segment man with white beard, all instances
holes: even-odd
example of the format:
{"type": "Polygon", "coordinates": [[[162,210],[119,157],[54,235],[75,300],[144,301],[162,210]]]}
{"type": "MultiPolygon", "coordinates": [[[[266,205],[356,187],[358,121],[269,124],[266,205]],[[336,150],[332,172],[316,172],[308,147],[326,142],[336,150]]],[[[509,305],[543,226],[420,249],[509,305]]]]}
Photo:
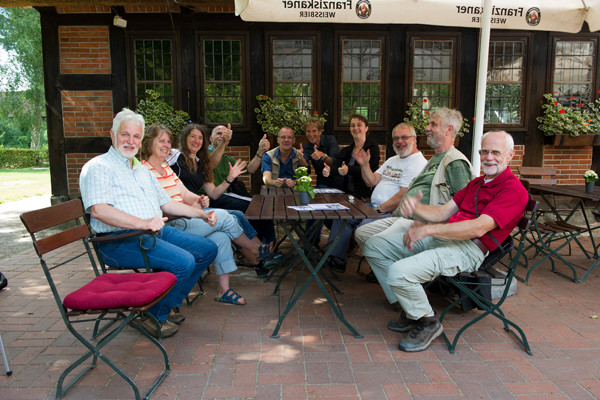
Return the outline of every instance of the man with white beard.
{"type": "MultiPolygon", "coordinates": [[[[371,153],[362,149],[354,156],[361,169],[361,176],[367,187],[374,187],[371,199],[371,206],[387,217],[397,208],[408,186],[413,179],[423,168],[427,161],[417,147],[415,129],[407,123],[400,123],[392,130],[393,148],[397,155],[390,158],[376,171],[372,172],[369,164],[371,153]]],[[[370,223],[375,220],[349,220],[347,225],[328,259],[331,267],[338,272],[344,272],[349,243],[353,233],[359,225],[370,223]]],[[[339,219],[333,222],[329,238],[328,245],[333,241],[342,224],[339,219]]],[[[327,164],[324,169],[330,169],[327,164]]]]}
{"type": "Polygon", "coordinates": [[[425,350],[433,340],[442,333],[443,328],[428,300],[423,284],[434,280],[439,276],[453,276],[460,272],[477,270],[488,253],[497,249],[510,234],[521,218],[528,200],[528,192],[510,170],[508,166],[515,153],[513,139],[507,132],[499,131],[483,134],[480,155],[483,175],[472,180],[441,207],[422,203],[423,192],[418,191],[416,196],[406,195],[401,205],[401,212],[404,218],[418,218],[425,223],[414,223],[404,235],[392,234],[374,236],[367,239],[362,252],[381,281],[382,274],[402,308],[399,319],[389,321],[388,329],[398,332],[409,332],[398,346],[401,351],[416,352],[425,350]]]}

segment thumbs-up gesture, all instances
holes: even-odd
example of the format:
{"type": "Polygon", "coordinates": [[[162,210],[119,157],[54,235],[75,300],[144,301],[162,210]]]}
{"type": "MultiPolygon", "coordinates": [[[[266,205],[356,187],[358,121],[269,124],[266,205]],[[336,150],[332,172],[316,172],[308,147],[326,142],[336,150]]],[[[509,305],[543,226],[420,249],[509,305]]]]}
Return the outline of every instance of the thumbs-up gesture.
{"type": "Polygon", "coordinates": [[[407,196],[403,199],[401,206],[401,213],[405,218],[409,218],[413,216],[415,212],[423,197],[423,193],[420,189],[415,197],[407,196]]]}
{"type": "Polygon", "coordinates": [[[303,159],[304,158],[302,146],[301,144],[298,149],[295,149],[296,153],[297,153],[297,157],[300,159],[303,159]]]}
{"type": "Polygon", "coordinates": [[[344,176],[348,174],[348,167],[343,160],[342,165],[342,166],[338,168],[338,173],[342,176],[344,176]]]}
{"type": "Polygon", "coordinates": [[[268,139],[267,138],[267,134],[264,134],[263,138],[259,141],[259,143],[257,153],[262,156],[265,152],[269,150],[270,146],[270,143],[268,139]]]}
{"type": "Polygon", "coordinates": [[[319,151],[317,146],[315,143],[314,148],[314,150],[311,156],[312,159],[315,160],[319,160],[323,157],[324,153],[319,151]]]}
{"type": "Polygon", "coordinates": [[[223,142],[226,146],[230,141],[233,133],[231,129],[231,125],[229,122],[227,125],[227,130],[226,128],[223,132],[223,142]]]}
{"type": "Polygon", "coordinates": [[[322,173],[324,177],[329,177],[331,172],[331,169],[329,165],[325,163],[324,166],[322,173]]]}

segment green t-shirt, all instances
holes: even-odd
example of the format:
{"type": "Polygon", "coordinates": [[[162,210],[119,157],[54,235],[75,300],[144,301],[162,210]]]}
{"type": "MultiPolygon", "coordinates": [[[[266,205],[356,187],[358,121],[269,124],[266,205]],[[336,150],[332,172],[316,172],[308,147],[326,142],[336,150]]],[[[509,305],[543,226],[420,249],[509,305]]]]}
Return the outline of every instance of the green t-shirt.
{"type": "MultiPolygon", "coordinates": [[[[213,182],[215,187],[220,185],[227,177],[229,173],[229,162],[233,166],[237,160],[233,157],[223,154],[219,163],[213,171],[213,182]]],[[[206,194],[204,188],[200,188],[199,194],[206,194]]],[[[214,150],[211,145],[208,149],[212,152],[214,150]]]]}
{"type": "MultiPolygon", "coordinates": [[[[415,197],[419,190],[423,192],[422,204],[429,204],[431,187],[432,182],[440,163],[446,154],[444,153],[435,154],[428,162],[423,170],[411,183],[405,195],[415,197]]],[[[472,178],[471,169],[467,162],[461,160],[455,160],[446,167],[446,180],[449,187],[452,197],[460,190],[465,187],[472,178]]],[[[398,207],[393,214],[395,216],[401,216],[400,211],[400,207],[398,207]]]]}

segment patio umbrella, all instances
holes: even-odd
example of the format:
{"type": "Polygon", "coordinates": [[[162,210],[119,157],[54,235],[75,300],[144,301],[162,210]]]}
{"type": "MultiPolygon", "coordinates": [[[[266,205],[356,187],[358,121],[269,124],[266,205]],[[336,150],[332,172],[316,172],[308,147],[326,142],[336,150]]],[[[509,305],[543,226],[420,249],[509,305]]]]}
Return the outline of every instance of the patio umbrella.
{"type": "Polygon", "coordinates": [[[509,29],[555,31],[576,33],[581,30],[583,24],[587,19],[591,32],[600,29],[600,0],[428,0],[235,0],[236,14],[246,21],[277,22],[350,23],[391,24],[418,24],[475,28],[480,28],[479,50],[472,160],[475,171],[479,171],[480,165],[478,154],[483,128],[489,40],[491,28],[498,29],[509,29]]]}

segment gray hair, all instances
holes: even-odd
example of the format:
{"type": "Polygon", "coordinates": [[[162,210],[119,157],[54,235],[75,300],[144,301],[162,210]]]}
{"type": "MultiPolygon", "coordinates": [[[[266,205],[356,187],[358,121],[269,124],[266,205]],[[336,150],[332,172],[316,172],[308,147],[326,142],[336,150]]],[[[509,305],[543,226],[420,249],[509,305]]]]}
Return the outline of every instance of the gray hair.
{"type": "Polygon", "coordinates": [[[395,130],[396,132],[396,129],[403,128],[408,128],[411,134],[411,136],[416,136],[416,132],[414,128],[411,124],[403,122],[398,124],[393,128],[392,132],[392,136],[395,130]]]}
{"type": "Polygon", "coordinates": [[[120,112],[116,114],[115,118],[113,120],[112,130],[116,136],[117,134],[122,124],[122,123],[131,121],[142,128],[142,136],[143,138],[145,127],[145,121],[142,115],[124,107],[120,112]]]}
{"type": "Polygon", "coordinates": [[[446,108],[438,108],[431,112],[430,117],[431,118],[436,116],[440,118],[442,122],[442,128],[444,129],[449,126],[453,126],[453,137],[456,137],[462,125],[463,121],[463,117],[460,111],[452,109],[446,108]]]}
{"type": "Polygon", "coordinates": [[[483,134],[481,139],[482,143],[488,135],[498,133],[503,135],[505,140],[506,148],[507,151],[510,151],[514,149],[514,140],[512,136],[508,133],[505,131],[490,131],[483,134]]]}

